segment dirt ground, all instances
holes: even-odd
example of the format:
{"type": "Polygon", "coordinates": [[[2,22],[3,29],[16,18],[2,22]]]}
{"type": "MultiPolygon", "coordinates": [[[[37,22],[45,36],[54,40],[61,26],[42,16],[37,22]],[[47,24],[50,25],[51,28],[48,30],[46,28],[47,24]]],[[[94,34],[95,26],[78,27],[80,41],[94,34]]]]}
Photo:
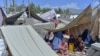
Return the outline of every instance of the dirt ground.
{"type": "MultiPolygon", "coordinates": [[[[82,52],[69,52],[68,55],[65,56],[86,56],[86,54],[82,52]]],[[[62,55],[60,53],[56,53],[60,56],[62,55]]]]}

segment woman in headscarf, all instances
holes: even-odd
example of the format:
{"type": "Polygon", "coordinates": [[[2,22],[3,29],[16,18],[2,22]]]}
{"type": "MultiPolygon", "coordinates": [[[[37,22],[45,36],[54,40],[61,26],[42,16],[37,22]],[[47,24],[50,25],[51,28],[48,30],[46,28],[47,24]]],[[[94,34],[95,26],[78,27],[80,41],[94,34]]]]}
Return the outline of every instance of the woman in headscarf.
{"type": "Polygon", "coordinates": [[[54,50],[58,50],[59,49],[58,45],[61,43],[63,36],[62,32],[55,32],[54,34],[54,38],[52,43],[52,47],[54,50]]]}

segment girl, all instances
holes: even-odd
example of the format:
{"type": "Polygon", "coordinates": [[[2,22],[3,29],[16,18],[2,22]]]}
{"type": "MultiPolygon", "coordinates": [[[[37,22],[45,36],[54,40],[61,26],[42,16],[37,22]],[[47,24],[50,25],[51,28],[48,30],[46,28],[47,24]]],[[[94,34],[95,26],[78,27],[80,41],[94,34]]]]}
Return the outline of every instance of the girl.
{"type": "Polygon", "coordinates": [[[59,50],[62,56],[63,56],[67,55],[68,49],[68,45],[65,38],[63,38],[61,43],[59,45],[59,50]]]}

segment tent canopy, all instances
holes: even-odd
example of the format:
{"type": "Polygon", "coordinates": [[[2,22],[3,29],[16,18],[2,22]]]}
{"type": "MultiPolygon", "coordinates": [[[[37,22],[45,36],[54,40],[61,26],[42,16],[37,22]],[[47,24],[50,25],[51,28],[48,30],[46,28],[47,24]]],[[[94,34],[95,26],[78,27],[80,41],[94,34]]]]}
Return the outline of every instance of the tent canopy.
{"type": "Polygon", "coordinates": [[[27,7],[26,12],[29,17],[29,13],[30,11],[30,16],[38,20],[43,22],[47,22],[47,21],[38,16],[33,10],[34,9],[30,9],[29,7],[27,7]]]}
{"type": "Polygon", "coordinates": [[[0,8],[2,13],[2,15],[4,19],[5,20],[3,20],[5,24],[9,24],[10,25],[14,24],[14,23],[26,10],[27,15],[29,15],[29,12],[30,10],[30,15],[36,19],[43,22],[47,22],[47,21],[41,18],[37,15],[36,14],[32,9],[29,10],[28,7],[23,11],[21,12],[16,14],[9,17],[6,16],[2,9],[3,8],[0,8]]]}
{"type": "Polygon", "coordinates": [[[23,11],[19,13],[6,18],[6,24],[14,24],[15,21],[22,15],[24,11],[23,11]]]}
{"type": "Polygon", "coordinates": [[[5,20],[7,17],[4,12],[2,8],[0,7],[1,12],[3,17],[3,20],[2,25],[5,25],[6,24],[5,20]]]}
{"type": "Polygon", "coordinates": [[[58,18],[54,9],[51,10],[40,15],[40,17],[47,21],[50,21],[52,19],[58,20],[58,18]]]}
{"type": "Polygon", "coordinates": [[[75,18],[77,19],[75,19],[63,28],[59,29],[45,29],[52,32],[63,31],[71,28],[82,24],[89,23],[91,20],[92,9],[90,5],[81,13],[80,13],[78,17],[75,18]]]}
{"type": "Polygon", "coordinates": [[[39,35],[34,29],[33,27],[32,29],[32,27],[28,25],[29,26],[7,26],[1,27],[1,30],[5,40],[12,54],[12,56],[58,56],[47,44],[39,35]]]}
{"type": "Polygon", "coordinates": [[[0,6],[0,9],[2,13],[2,15],[4,19],[7,18],[7,17],[4,12],[2,8],[0,6]]]}

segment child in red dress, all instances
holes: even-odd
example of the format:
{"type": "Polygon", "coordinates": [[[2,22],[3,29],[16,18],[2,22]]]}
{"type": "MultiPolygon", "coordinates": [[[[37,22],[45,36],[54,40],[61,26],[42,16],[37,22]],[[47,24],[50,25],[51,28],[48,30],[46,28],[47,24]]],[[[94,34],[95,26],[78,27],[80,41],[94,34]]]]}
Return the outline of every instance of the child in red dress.
{"type": "Polygon", "coordinates": [[[59,50],[62,56],[66,56],[68,52],[68,45],[65,38],[64,38],[60,44],[59,45],[59,50]]]}

